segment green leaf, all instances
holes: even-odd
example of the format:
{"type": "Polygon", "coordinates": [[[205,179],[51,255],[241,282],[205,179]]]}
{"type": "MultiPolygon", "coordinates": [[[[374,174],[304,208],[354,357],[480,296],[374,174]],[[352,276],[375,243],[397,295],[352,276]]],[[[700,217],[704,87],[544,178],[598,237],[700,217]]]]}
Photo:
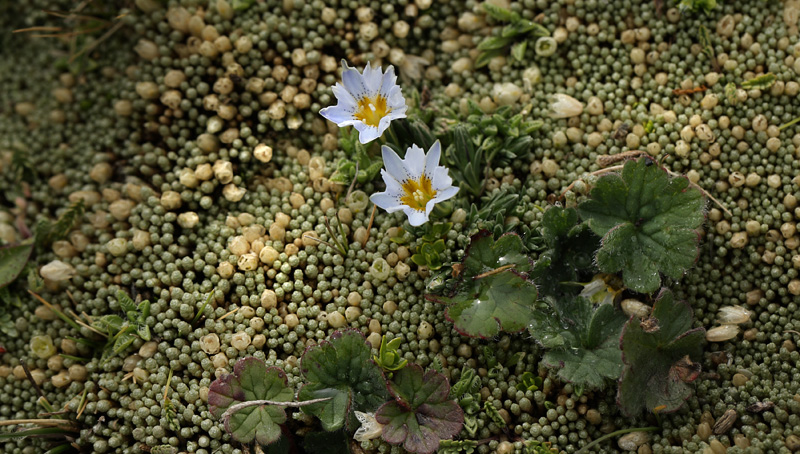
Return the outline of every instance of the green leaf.
{"type": "Polygon", "coordinates": [[[117,293],[117,299],[123,312],[127,313],[136,311],[136,305],[132,299],[124,292],[120,290],[117,293]]]}
{"type": "Polygon", "coordinates": [[[135,336],[130,332],[127,329],[122,331],[117,335],[112,347],[111,352],[114,355],[120,354],[126,350],[135,340],[135,336]]]}
{"type": "Polygon", "coordinates": [[[512,57],[518,61],[523,61],[525,53],[527,46],[527,41],[522,41],[515,44],[511,46],[511,53],[512,57]]]}
{"type": "Polygon", "coordinates": [[[323,398],[331,398],[324,402],[303,406],[301,411],[318,417],[326,431],[333,431],[343,427],[349,431],[358,426],[353,411],[372,412],[387,399],[385,379],[381,370],[371,359],[371,348],[361,333],[354,330],[346,330],[333,333],[328,341],[323,341],[305,351],[300,363],[300,370],[307,383],[299,390],[298,399],[302,401],[323,398]]]}
{"type": "Polygon", "coordinates": [[[462,369],[459,380],[451,387],[450,393],[450,397],[458,399],[467,394],[471,394],[477,392],[481,386],[481,379],[475,375],[475,370],[465,365],[462,369]]]}
{"type": "Polygon", "coordinates": [[[566,294],[575,294],[575,287],[563,284],[584,280],[593,273],[594,265],[593,261],[595,252],[599,246],[599,239],[585,225],[580,223],[576,209],[553,206],[545,211],[539,229],[544,248],[542,249],[531,273],[531,277],[538,285],[540,293],[545,297],[554,300],[559,300],[566,294]]]}
{"type": "Polygon", "coordinates": [[[383,440],[391,444],[402,445],[406,451],[421,454],[431,454],[438,448],[440,439],[451,439],[460,432],[464,421],[464,413],[455,400],[448,398],[450,390],[447,380],[442,374],[432,370],[423,373],[422,367],[416,364],[412,364],[395,373],[388,386],[394,400],[384,403],[375,413],[376,420],[384,426],[382,434],[383,440]]]}
{"type": "Polygon", "coordinates": [[[475,69],[477,69],[487,65],[495,57],[504,55],[504,49],[494,49],[492,50],[487,50],[481,52],[476,60],[474,65],[475,69]]]}
{"type": "Polygon", "coordinates": [[[474,277],[480,274],[496,270],[499,267],[511,265],[516,272],[528,272],[531,268],[530,260],[522,252],[524,248],[522,241],[518,235],[512,234],[504,235],[495,242],[485,231],[473,236],[466,252],[463,264],[467,276],[474,277]]]}
{"type": "Polygon", "coordinates": [[[56,427],[41,427],[43,428],[25,429],[9,433],[4,433],[0,434],[0,442],[17,438],[44,436],[54,436],[63,435],[68,432],[64,428],[56,427]]]}
{"type": "Polygon", "coordinates": [[[747,90],[754,89],[764,90],[768,89],[776,82],[777,78],[774,73],[767,73],[753,78],[746,81],[741,84],[742,88],[747,90]]]}
{"type": "Polygon", "coordinates": [[[519,376],[519,382],[526,390],[531,391],[535,391],[541,388],[543,382],[542,378],[538,376],[534,376],[531,372],[525,372],[519,376]]]}
{"type": "Polygon", "coordinates": [[[423,243],[419,248],[419,252],[415,253],[411,258],[414,263],[420,266],[426,266],[432,270],[437,270],[441,268],[443,264],[441,256],[445,249],[445,241],[441,239],[431,243],[423,243]]]}
{"type": "Polygon", "coordinates": [[[232,2],[232,6],[234,10],[239,11],[247,10],[248,9],[254,4],[255,0],[233,0],[232,2]]]}
{"type": "Polygon", "coordinates": [[[483,225],[495,220],[499,217],[501,221],[505,218],[505,213],[512,211],[516,208],[520,200],[520,195],[505,189],[500,189],[487,196],[481,197],[481,208],[479,211],[476,204],[471,204],[470,212],[465,225],[470,225],[474,224],[483,225]]]}
{"type": "Polygon", "coordinates": [[[469,191],[475,195],[479,195],[482,188],[482,174],[483,154],[481,149],[476,150],[466,127],[462,125],[457,125],[453,131],[453,142],[446,150],[446,154],[449,160],[455,168],[456,180],[462,182],[459,186],[469,191]]]}
{"type": "Polygon", "coordinates": [[[142,340],[147,341],[151,340],[151,335],[150,330],[148,325],[142,324],[137,326],[137,334],[142,340]]]}
{"type": "Polygon", "coordinates": [[[601,271],[612,273],[622,270],[625,286],[639,292],[650,293],[659,288],[662,273],[676,280],[694,263],[698,253],[699,229],[704,219],[704,199],[700,191],[690,187],[687,178],[670,178],[666,171],[645,158],[626,163],[621,174],[611,174],[601,177],[591,192],[591,199],[579,204],[579,211],[593,232],[602,237],[602,245],[596,256],[597,265],[601,271]]]}
{"type": "Polygon", "coordinates": [[[477,47],[478,50],[485,51],[497,50],[502,49],[513,43],[513,39],[509,37],[488,37],[481,42],[477,47]]]}
{"type": "Polygon", "coordinates": [[[471,440],[441,440],[439,444],[438,454],[457,454],[459,453],[470,454],[474,453],[478,445],[477,441],[471,440]]]}
{"type": "Polygon", "coordinates": [[[618,402],[624,413],[630,416],[637,416],[643,411],[647,412],[656,411],[660,413],[677,411],[690,396],[692,391],[688,384],[697,377],[706,331],[701,327],[692,329],[693,310],[686,302],[676,301],[672,293],[664,288],[658,296],[649,319],[642,321],[635,317],[627,322],[622,336],[621,345],[623,353],[624,367],[618,391],[618,402]]]}
{"type": "Polygon", "coordinates": [[[31,255],[33,248],[33,241],[26,241],[16,245],[10,245],[0,248],[0,288],[7,286],[16,279],[25,267],[31,255]]]}
{"type": "Polygon", "coordinates": [[[139,312],[140,316],[140,322],[143,322],[145,318],[147,318],[150,314],[150,304],[149,300],[145,300],[140,303],[137,307],[137,311],[139,312]]]}
{"type": "Polygon", "coordinates": [[[350,160],[345,158],[341,158],[338,163],[336,169],[331,176],[330,179],[331,182],[342,184],[349,184],[355,176],[355,163],[350,160]]]}
{"type": "Polygon", "coordinates": [[[561,379],[579,386],[595,389],[601,389],[605,387],[607,379],[615,380],[619,378],[622,368],[622,353],[619,346],[620,333],[627,318],[608,304],[602,304],[594,311],[591,302],[583,298],[577,298],[572,304],[575,308],[572,321],[568,321],[569,327],[562,335],[565,340],[564,346],[548,351],[543,358],[543,362],[546,366],[557,370],[557,374],[561,379]]]}
{"type": "Polygon", "coordinates": [[[717,1],[715,0],[680,0],[679,6],[679,11],[684,12],[691,12],[695,13],[701,11],[708,16],[712,10],[716,7],[717,1]]]}
{"type": "Polygon", "coordinates": [[[395,371],[405,367],[408,361],[401,356],[397,351],[399,346],[403,341],[403,337],[396,337],[387,342],[385,334],[382,337],[378,356],[373,356],[373,359],[379,367],[387,371],[395,371]]]}
{"type": "MultiPolygon", "coordinates": [[[[214,381],[209,388],[208,404],[210,412],[217,418],[221,418],[228,408],[241,402],[260,400],[267,400],[277,402],[290,402],[293,397],[293,392],[287,385],[286,375],[281,369],[274,367],[267,367],[263,361],[253,357],[239,359],[235,365],[233,374],[228,374],[214,381]]],[[[225,424],[225,428],[235,440],[241,443],[248,443],[254,440],[262,445],[268,445],[278,440],[281,436],[281,429],[279,425],[286,421],[286,414],[283,407],[275,405],[261,405],[247,407],[235,412],[225,424]]]]}
{"type": "Polygon", "coordinates": [[[520,19],[518,14],[509,10],[505,8],[500,7],[488,2],[483,2],[481,6],[485,10],[488,15],[497,20],[507,22],[518,20],[520,19]]]}
{"type": "Polygon", "coordinates": [[[110,336],[112,336],[121,330],[124,323],[125,323],[123,319],[119,316],[114,314],[104,316],[97,320],[93,323],[93,327],[106,332],[110,336]]]}
{"type": "Polygon", "coordinates": [[[520,33],[530,33],[533,38],[540,37],[550,36],[550,32],[547,28],[540,24],[532,21],[525,20],[519,22],[515,24],[518,28],[520,33]]]}
{"type": "Polygon", "coordinates": [[[534,305],[537,295],[536,285],[524,274],[531,269],[530,260],[521,252],[524,248],[521,238],[515,234],[507,234],[494,241],[489,231],[482,231],[472,237],[462,265],[461,278],[454,293],[449,296],[425,295],[430,300],[447,304],[446,317],[453,322],[456,330],[465,335],[484,338],[491,337],[502,331],[513,332],[522,331],[534,316],[534,305]]]}

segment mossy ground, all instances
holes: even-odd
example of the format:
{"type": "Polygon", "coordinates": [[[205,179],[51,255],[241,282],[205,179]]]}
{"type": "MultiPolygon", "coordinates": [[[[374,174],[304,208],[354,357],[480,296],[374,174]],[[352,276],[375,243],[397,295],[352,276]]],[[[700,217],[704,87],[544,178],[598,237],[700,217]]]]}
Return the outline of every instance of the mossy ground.
{"type": "MultiPolygon", "coordinates": [[[[475,439],[497,437],[479,452],[522,450],[521,440],[540,440],[569,453],[616,429],[658,425],[637,452],[783,453],[800,449],[800,377],[796,347],[800,257],[797,229],[800,125],[786,125],[800,115],[800,52],[797,1],[723,1],[711,12],[679,12],[670,1],[495,1],[546,27],[559,44],[553,56],[538,56],[531,44],[520,61],[500,57],[474,70],[478,42],[501,28],[473,1],[187,1],[182,11],[178,1],[89,2],[78,16],[62,17],[45,11],[68,12],[85,3],[36,1],[0,3],[0,232],[4,243],[19,240],[42,219],[55,220],[72,201],[84,199],[86,214],[67,237],[35,255],[34,270],[56,259],[73,266],[76,275],[66,282],[18,282],[1,304],[0,420],[40,418],[39,395],[79,424],[69,439],[86,452],[152,453],[172,445],[177,452],[242,453],[206,409],[207,386],[243,356],[258,356],[284,369],[295,389],[299,380],[297,362],[305,347],[347,324],[380,341],[380,333],[405,338],[399,349],[406,359],[427,367],[437,357],[454,382],[465,364],[481,375],[480,395],[509,420],[506,433],[481,410],[475,439]],[[712,195],[697,263],[672,289],[693,307],[697,326],[713,327],[721,306],[745,305],[754,316],[731,341],[708,343],[694,395],[678,413],[628,420],[617,410],[615,388],[580,395],[538,365],[542,352],[524,335],[503,335],[489,342],[461,337],[444,318],[444,309],[422,298],[428,273],[410,261],[418,240],[393,241],[405,220],[401,214],[389,215],[343,199],[346,188],[327,181],[342,156],[335,128],[316,113],[335,101],[330,90],[342,57],[354,64],[395,64],[407,99],[416,90],[425,101],[417,115],[428,120],[435,132],[467,119],[469,99],[490,113],[501,104],[543,122],[526,156],[487,171],[486,190],[520,194],[520,204],[504,220],[535,227],[542,207],[557,200],[570,205],[587,193],[581,182],[561,200],[562,192],[613,154],[644,150],[712,195]],[[84,321],[120,311],[116,290],[151,301],[152,342],[137,340],[127,352],[107,360],[77,339],[102,340],[87,329],[75,330],[24,291],[29,285],[47,301],[84,321]],[[550,118],[552,95],[564,92],[584,103],[582,114],[565,119],[550,118]],[[350,251],[343,255],[305,235],[331,242],[324,217],[343,221],[350,251]],[[492,346],[501,365],[519,351],[527,355],[518,365],[487,373],[484,346],[492,346]],[[30,347],[33,336],[50,335],[60,356],[39,359],[30,347]],[[778,78],[768,89],[737,89],[742,83],[765,72],[778,78]],[[545,376],[541,390],[525,391],[516,381],[525,371],[545,376]],[[714,434],[714,422],[732,408],[738,416],[726,433],[714,434]],[[387,275],[370,269],[378,258],[392,268],[387,275]],[[255,150],[260,143],[273,149],[269,163],[255,150]],[[171,369],[168,394],[174,407],[168,410],[163,397],[171,369]],[[195,317],[211,291],[211,309],[195,317]],[[33,372],[38,388],[24,376],[23,363],[33,372]],[[12,34],[13,29],[60,27],[12,34]],[[77,55],[87,44],[104,37],[102,42],[77,55]],[[758,413],[754,403],[775,404],[758,413]]],[[[446,243],[449,262],[459,259],[476,225],[463,225],[467,199],[456,202],[446,243]]],[[[48,439],[3,440],[0,451],[14,454],[45,452],[48,439]]],[[[367,452],[398,452],[387,444],[372,442],[360,446],[367,452]]],[[[367,194],[380,190],[377,180],[356,187],[367,194]]],[[[594,448],[596,452],[619,452],[614,441],[594,448]]],[[[290,427],[301,431],[311,422],[299,415],[290,427]]]]}

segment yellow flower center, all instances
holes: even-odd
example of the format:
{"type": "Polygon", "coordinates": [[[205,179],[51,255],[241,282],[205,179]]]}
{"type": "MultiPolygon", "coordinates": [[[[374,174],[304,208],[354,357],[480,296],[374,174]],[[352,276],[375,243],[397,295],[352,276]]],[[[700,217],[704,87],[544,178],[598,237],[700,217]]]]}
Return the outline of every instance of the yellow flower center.
{"type": "Polygon", "coordinates": [[[418,211],[424,211],[427,204],[430,200],[436,196],[437,192],[432,189],[431,181],[424,173],[417,182],[417,180],[406,180],[402,185],[405,195],[401,199],[402,203],[418,211]]]}
{"type": "Polygon", "coordinates": [[[378,127],[380,120],[389,113],[392,111],[388,108],[386,98],[379,94],[372,98],[366,96],[358,101],[358,107],[354,115],[356,119],[357,119],[372,127],[378,127]]]}

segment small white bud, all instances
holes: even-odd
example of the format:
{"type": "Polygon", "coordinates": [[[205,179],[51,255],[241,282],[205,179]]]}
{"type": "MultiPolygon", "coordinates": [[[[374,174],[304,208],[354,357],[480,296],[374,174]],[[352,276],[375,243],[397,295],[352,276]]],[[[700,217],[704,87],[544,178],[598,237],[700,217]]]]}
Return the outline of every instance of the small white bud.
{"type": "Polygon", "coordinates": [[[580,115],[583,111],[583,104],[574,98],[568,95],[559,93],[554,95],[553,96],[553,101],[551,105],[552,112],[550,116],[553,118],[568,118],[580,115]]]}
{"type": "Polygon", "coordinates": [[[40,270],[40,275],[45,279],[56,282],[59,282],[68,280],[77,274],[76,270],[70,265],[59,260],[54,260],[43,266],[40,270]]]}

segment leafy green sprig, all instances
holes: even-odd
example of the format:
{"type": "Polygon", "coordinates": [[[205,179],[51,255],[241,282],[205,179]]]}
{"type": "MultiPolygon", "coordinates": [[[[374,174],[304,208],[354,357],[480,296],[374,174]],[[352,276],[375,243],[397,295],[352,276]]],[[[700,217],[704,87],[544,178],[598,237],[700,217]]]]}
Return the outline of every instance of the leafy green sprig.
{"type": "Polygon", "coordinates": [[[93,322],[92,327],[106,335],[108,339],[104,351],[105,358],[123,353],[137,338],[147,341],[151,340],[151,332],[146,320],[150,313],[150,302],[146,300],[141,302],[137,305],[125,292],[117,291],[117,299],[120,307],[125,314],[125,318],[115,314],[106,315],[93,322]]]}
{"type": "Polygon", "coordinates": [[[549,36],[549,31],[542,25],[524,18],[517,13],[484,1],[482,6],[488,15],[497,21],[510,23],[501,30],[499,36],[486,37],[478,46],[478,50],[482,51],[475,62],[477,68],[487,65],[492,58],[510,53],[515,60],[523,61],[529,40],[540,37],[549,36]]]}

